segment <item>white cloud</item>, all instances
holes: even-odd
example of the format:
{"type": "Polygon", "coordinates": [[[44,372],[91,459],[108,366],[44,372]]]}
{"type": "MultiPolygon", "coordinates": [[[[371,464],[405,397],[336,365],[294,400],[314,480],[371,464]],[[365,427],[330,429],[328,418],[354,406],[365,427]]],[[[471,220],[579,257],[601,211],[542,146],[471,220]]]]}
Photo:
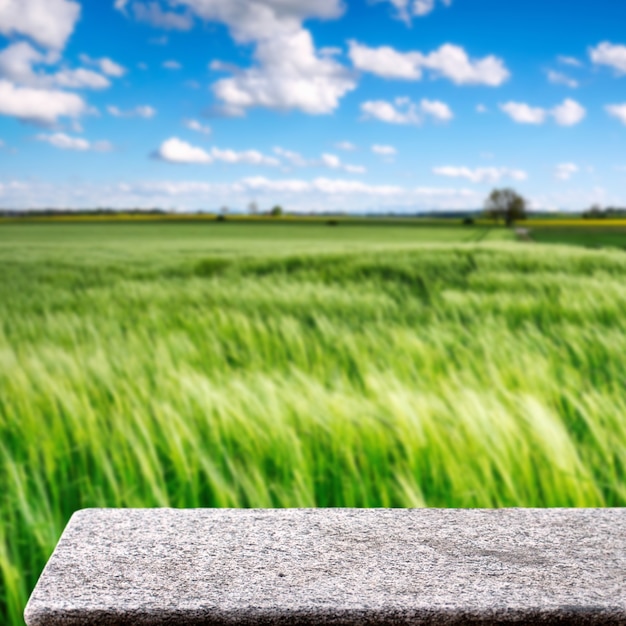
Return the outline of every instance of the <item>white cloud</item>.
{"type": "Polygon", "coordinates": [[[345,7],[341,0],[239,0],[235,1],[213,0],[177,0],[176,6],[187,9],[191,14],[209,22],[217,22],[226,24],[237,43],[254,43],[254,64],[248,68],[236,68],[217,63],[212,67],[233,72],[232,76],[218,80],[211,89],[220,103],[218,110],[229,115],[244,115],[248,108],[263,107],[280,110],[297,109],[309,114],[327,114],[335,110],[343,96],[356,87],[356,76],[332,58],[335,51],[327,49],[317,52],[309,31],[303,28],[303,20],[313,18],[328,19],[339,18],[345,7]]]}
{"type": "Polygon", "coordinates": [[[607,105],[605,109],[609,115],[619,120],[626,125],[626,103],[621,104],[607,105]]]}
{"type": "Polygon", "coordinates": [[[488,111],[487,107],[483,104],[478,104],[476,107],[476,112],[482,114],[484,114],[488,112],[488,111]]]}
{"type": "Polygon", "coordinates": [[[347,141],[340,141],[335,144],[335,148],[345,151],[354,151],[357,149],[356,145],[351,142],[347,141]]]}
{"type": "Polygon", "coordinates": [[[209,151],[192,145],[175,137],[163,142],[154,155],[158,159],[172,163],[199,164],[208,164],[217,161],[232,164],[245,164],[258,165],[277,166],[281,163],[276,158],[267,156],[255,150],[249,150],[238,152],[233,150],[214,147],[209,151]]]}
{"type": "Polygon", "coordinates": [[[573,175],[579,172],[579,168],[576,164],[572,163],[563,163],[556,166],[555,171],[555,178],[559,180],[565,181],[570,180],[573,175]]]}
{"type": "Polygon", "coordinates": [[[250,68],[239,70],[231,77],[220,79],[213,86],[213,92],[223,104],[225,112],[235,115],[242,115],[246,109],[253,107],[264,107],[281,110],[298,109],[309,114],[329,114],[338,107],[340,99],[356,87],[356,79],[349,71],[330,57],[320,56],[316,53],[311,35],[307,30],[299,29],[295,33],[282,35],[259,42],[255,51],[256,65],[250,68]]]}
{"type": "Polygon", "coordinates": [[[422,54],[414,52],[404,53],[397,51],[389,46],[383,46],[376,48],[371,48],[352,40],[349,43],[349,56],[354,66],[360,70],[369,72],[384,78],[391,79],[420,80],[422,76],[422,71],[420,65],[422,54]]]}
{"type": "Polygon", "coordinates": [[[561,55],[557,57],[559,63],[573,67],[581,67],[584,65],[579,60],[573,57],[561,55]]]}
{"type": "Polygon", "coordinates": [[[435,77],[444,77],[459,85],[485,85],[495,87],[500,86],[511,76],[502,59],[493,55],[478,59],[471,59],[462,47],[451,44],[444,44],[438,49],[426,55],[418,51],[400,52],[388,46],[372,48],[352,40],[349,44],[349,57],[356,68],[384,78],[412,80],[421,80],[424,70],[430,70],[435,77]]]}
{"type": "Polygon", "coordinates": [[[178,0],[177,5],[188,7],[195,15],[207,21],[220,22],[228,25],[234,37],[239,41],[261,41],[298,33],[304,20],[313,18],[326,19],[334,19],[340,17],[345,8],[341,0],[238,0],[237,2],[220,0],[178,0]]]}
{"type": "Polygon", "coordinates": [[[54,51],[43,54],[37,50],[27,42],[21,41],[15,43],[0,51],[0,76],[20,85],[44,88],[49,88],[53,87],[103,89],[110,86],[110,81],[104,76],[94,71],[82,68],[75,69],[63,68],[55,73],[45,73],[41,71],[35,71],[34,66],[57,64],[59,60],[58,52],[54,51]]]}
{"type": "Polygon", "coordinates": [[[595,65],[605,65],[611,67],[619,74],[626,74],[626,46],[622,45],[615,45],[609,42],[602,42],[595,47],[589,49],[590,58],[595,65]]]}
{"type": "Polygon", "coordinates": [[[27,87],[19,87],[6,80],[0,80],[0,115],[8,115],[23,121],[43,125],[52,125],[56,123],[59,117],[65,117],[76,118],[88,112],[88,107],[82,98],[78,95],[57,90],[50,90],[27,87]]]}
{"type": "Polygon", "coordinates": [[[85,54],[80,54],[80,61],[86,65],[90,65],[98,67],[102,73],[108,76],[115,77],[123,77],[128,70],[108,57],[98,58],[92,58],[85,54]]]}
{"type": "Polygon", "coordinates": [[[479,60],[471,60],[463,48],[449,44],[445,44],[435,51],[424,57],[423,66],[459,85],[480,84],[494,87],[502,85],[510,76],[510,74],[501,58],[492,55],[479,60]]]}
{"type": "Polygon", "coordinates": [[[574,126],[581,122],[586,116],[586,109],[577,102],[567,98],[563,103],[552,110],[552,114],[559,125],[564,126],[574,126]]]}
{"type": "Polygon", "coordinates": [[[274,153],[290,163],[290,164],[295,166],[302,167],[307,166],[309,163],[300,153],[293,151],[278,146],[273,149],[274,153]]]}
{"type": "MultiPolygon", "coordinates": [[[[388,0],[397,10],[397,17],[408,23],[412,16],[419,17],[425,17],[434,11],[436,4],[436,0],[388,0]]],[[[447,7],[451,6],[452,0],[442,0],[442,4],[447,7]]]]}
{"type": "MultiPolygon", "coordinates": [[[[218,80],[213,86],[213,92],[221,104],[221,112],[231,115],[243,115],[248,108],[263,107],[282,110],[297,109],[310,114],[326,114],[336,109],[341,98],[356,87],[356,79],[348,70],[334,60],[327,49],[322,55],[316,52],[310,32],[302,27],[302,22],[309,18],[331,19],[339,17],[345,8],[340,0],[239,0],[233,3],[221,0],[177,0],[176,5],[188,9],[190,13],[204,20],[226,24],[236,41],[255,43],[254,65],[246,69],[231,68],[234,76],[218,80]]],[[[223,64],[220,69],[228,69],[223,64]]]]}
{"type": "Polygon", "coordinates": [[[525,103],[509,102],[500,106],[501,110],[507,114],[516,122],[522,124],[542,124],[546,121],[547,113],[545,109],[537,107],[532,107],[525,103]]]}
{"type": "Polygon", "coordinates": [[[46,142],[57,148],[66,150],[106,152],[112,150],[112,146],[110,142],[106,141],[91,142],[81,137],[73,137],[61,132],[52,134],[40,134],[35,137],[39,141],[46,142]]]}
{"type": "Polygon", "coordinates": [[[337,169],[354,174],[363,174],[366,172],[366,168],[358,165],[344,164],[338,156],[332,154],[326,153],[321,155],[321,163],[322,165],[331,169],[337,169]]]}
{"type": "Polygon", "coordinates": [[[435,7],[435,0],[415,0],[413,6],[413,14],[419,17],[427,15],[433,11],[435,7]]]}
{"type": "Polygon", "coordinates": [[[533,107],[525,103],[511,102],[500,105],[501,110],[511,117],[515,122],[522,124],[527,124],[542,125],[551,116],[555,118],[556,123],[562,126],[572,126],[581,122],[586,115],[586,109],[577,102],[567,98],[563,103],[549,110],[541,107],[533,107]]]}
{"type": "Polygon", "coordinates": [[[193,18],[189,12],[179,13],[163,10],[157,1],[148,2],[137,2],[132,3],[132,10],[136,20],[142,22],[147,23],[154,27],[169,30],[173,30],[186,31],[191,29],[193,25],[193,18]]]}
{"type": "Polygon", "coordinates": [[[254,150],[248,150],[239,152],[229,149],[220,149],[215,147],[211,149],[211,156],[217,161],[233,164],[240,164],[242,163],[254,165],[259,165],[276,166],[280,165],[280,161],[276,158],[264,155],[258,151],[254,150]]]}
{"type": "Polygon", "coordinates": [[[212,130],[208,125],[202,125],[199,121],[192,119],[188,119],[183,122],[186,128],[188,129],[202,134],[209,135],[211,134],[212,130]]]}
{"type": "Polygon", "coordinates": [[[163,62],[162,66],[166,69],[175,70],[179,70],[183,67],[182,66],[178,61],[172,60],[168,60],[164,62],[163,62]]]}
{"type": "Polygon", "coordinates": [[[108,113],[113,116],[121,118],[140,117],[145,119],[149,119],[155,116],[158,111],[149,105],[140,105],[128,110],[122,110],[116,106],[110,104],[107,108],[108,113]]]}
{"type": "Polygon", "coordinates": [[[1,0],[0,5],[0,33],[7,37],[18,34],[28,37],[43,47],[58,50],[63,49],[79,18],[81,9],[80,4],[71,0],[1,0]]]}
{"type": "Polygon", "coordinates": [[[420,104],[422,112],[440,121],[450,121],[454,116],[450,108],[447,104],[440,101],[432,101],[425,99],[423,99],[420,104]]]}
{"type": "Polygon", "coordinates": [[[390,102],[381,100],[375,101],[367,101],[361,104],[361,109],[366,119],[372,118],[384,122],[394,124],[412,124],[417,125],[421,123],[422,119],[418,114],[416,105],[413,104],[409,106],[402,107],[390,102]]]}
{"type": "Polygon", "coordinates": [[[560,72],[550,70],[547,72],[548,80],[551,84],[563,85],[572,88],[578,88],[580,83],[576,80],[560,72]]]}
{"type": "Polygon", "coordinates": [[[15,207],[38,207],[81,208],[100,205],[105,197],[108,206],[119,208],[137,207],[150,208],[157,206],[182,210],[203,208],[215,210],[224,205],[245,210],[252,196],[264,205],[270,206],[278,202],[291,211],[389,211],[414,212],[418,210],[449,209],[468,209],[480,206],[484,195],[471,189],[412,187],[367,184],[363,181],[321,177],[312,180],[300,179],[270,179],[259,175],[225,183],[214,183],[192,180],[162,180],[146,182],[121,182],[113,184],[100,184],[73,182],[53,184],[39,181],[8,180],[0,182],[0,197],[4,205],[15,207]]]}
{"type": "MultiPolygon", "coordinates": [[[[75,181],[51,183],[38,180],[20,180],[0,178],[0,197],[2,205],[18,208],[79,208],[101,206],[104,197],[108,206],[116,208],[140,207],[148,209],[156,206],[174,210],[215,210],[224,205],[246,211],[252,197],[264,208],[278,203],[293,212],[384,212],[393,211],[409,213],[428,210],[452,210],[475,209],[482,205],[485,196],[483,188],[406,186],[369,184],[364,181],[328,178],[302,179],[273,179],[256,176],[232,181],[215,183],[204,180],[159,180],[142,182],[94,183],[75,181]]],[[[582,210],[596,202],[606,206],[621,206],[626,204],[626,196],[623,192],[611,193],[601,188],[582,189],[562,185],[558,192],[530,197],[533,208],[563,208],[569,210],[582,210]]]]}
{"type": "Polygon", "coordinates": [[[376,154],[389,157],[397,154],[397,150],[395,147],[388,145],[382,145],[376,144],[371,146],[371,151],[376,154]]]}
{"type": "Polygon", "coordinates": [[[280,147],[274,147],[273,152],[287,162],[289,165],[299,167],[315,167],[320,166],[343,171],[354,174],[362,174],[366,172],[366,168],[362,166],[349,164],[344,163],[339,156],[329,153],[323,153],[319,159],[307,159],[297,152],[280,147]]]}
{"type": "Polygon", "coordinates": [[[110,81],[100,74],[83,68],[76,69],[64,69],[50,76],[51,82],[55,85],[66,88],[75,89],[87,88],[99,90],[110,87],[110,81]]]}
{"type": "Polygon", "coordinates": [[[205,164],[213,162],[213,158],[202,148],[196,147],[175,137],[173,137],[163,142],[160,147],[154,154],[156,158],[170,163],[191,164],[196,164],[200,163],[205,164]]]}
{"type": "Polygon", "coordinates": [[[418,125],[422,123],[427,115],[441,121],[450,121],[454,116],[448,105],[442,102],[424,99],[418,104],[413,102],[408,98],[396,98],[393,103],[381,100],[363,102],[360,107],[365,119],[376,119],[386,123],[406,125],[418,125]]]}
{"type": "Polygon", "coordinates": [[[473,183],[489,183],[493,184],[498,182],[504,178],[508,178],[518,181],[524,181],[528,179],[528,174],[522,170],[503,167],[481,167],[472,169],[467,167],[447,166],[433,168],[433,173],[437,175],[452,178],[461,178],[466,179],[473,183]]]}

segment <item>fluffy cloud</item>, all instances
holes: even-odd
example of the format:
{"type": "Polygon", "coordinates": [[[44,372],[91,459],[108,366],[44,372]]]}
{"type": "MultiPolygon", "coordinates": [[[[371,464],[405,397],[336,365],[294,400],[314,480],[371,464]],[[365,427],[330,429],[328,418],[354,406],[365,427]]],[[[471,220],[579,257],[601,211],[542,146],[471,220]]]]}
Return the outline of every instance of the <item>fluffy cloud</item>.
{"type": "Polygon", "coordinates": [[[445,44],[427,55],[417,51],[407,52],[400,52],[388,46],[372,48],[354,41],[349,41],[349,57],[356,68],[384,78],[390,78],[410,80],[421,80],[424,70],[429,70],[433,76],[446,78],[458,85],[485,85],[495,87],[500,86],[511,76],[502,59],[492,55],[479,59],[471,59],[462,47],[450,44],[445,44]]]}
{"type": "Polygon", "coordinates": [[[384,78],[393,79],[418,80],[422,78],[422,71],[420,63],[422,55],[416,52],[402,53],[389,46],[383,46],[376,48],[371,48],[352,40],[349,44],[349,56],[354,66],[360,70],[369,72],[384,78]]]}
{"type": "Polygon", "coordinates": [[[208,164],[217,161],[232,164],[242,164],[277,166],[281,163],[276,158],[267,156],[255,150],[250,150],[238,152],[233,150],[214,147],[209,151],[192,145],[175,137],[163,142],[153,156],[161,160],[172,163],[191,164],[208,164]]]}
{"type": "Polygon", "coordinates": [[[55,51],[44,54],[37,50],[25,41],[15,43],[0,51],[0,76],[20,85],[43,88],[60,87],[78,89],[86,88],[93,89],[103,89],[110,86],[110,81],[104,76],[91,70],[82,68],[74,69],[64,68],[54,73],[47,74],[40,71],[35,71],[34,66],[49,65],[57,63],[60,57],[55,51]]]}
{"type": "Polygon", "coordinates": [[[18,34],[28,37],[45,48],[60,50],[64,48],[67,40],[72,33],[80,14],[81,8],[79,3],[72,0],[1,0],[0,5],[0,33],[8,37],[18,34]]]}
{"type": "Polygon", "coordinates": [[[259,42],[255,52],[256,65],[250,68],[237,71],[233,76],[219,80],[213,86],[213,92],[222,103],[226,112],[235,115],[242,115],[246,109],[253,107],[264,107],[281,110],[298,109],[309,114],[329,114],[338,107],[341,98],[356,87],[356,79],[348,70],[331,58],[316,53],[311,34],[306,30],[300,29],[292,34],[286,34],[259,42]]]}
{"type": "Polygon", "coordinates": [[[184,126],[188,129],[202,134],[209,135],[211,134],[212,130],[209,126],[201,124],[199,121],[193,119],[184,120],[184,126]]]}
{"type": "Polygon", "coordinates": [[[366,172],[366,168],[362,166],[349,164],[344,163],[339,156],[329,153],[323,153],[319,159],[307,159],[297,152],[285,149],[281,147],[274,147],[273,152],[280,157],[290,165],[298,167],[316,167],[321,166],[336,170],[340,170],[354,174],[362,174],[366,172]]]}
{"type": "Polygon", "coordinates": [[[362,166],[343,163],[340,158],[336,155],[326,153],[321,155],[321,164],[328,168],[342,170],[348,173],[357,174],[363,174],[366,172],[366,168],[362,166]]]}
{"type": "Polygon", "coordinates": [[[440,101],[432,101],[425,99],[423,99],[420,104],[422,112],[440,121],[450,121],[454,116],[451,110],[447,104],[440,101]]]}
{"type": "Polygon", "coordinates": [[[173,137],[163,142],[160,147],[154,154],[156,158],[170,163],[191,164],[205,164],[213,162],[213,158],[202,148],[196,147],[175,137],[173,137]]]}
{"type": "Polygon", "coordinates": [[[525,171],[503,167],[494,167],[478,168],[472,169],[467,167],[447,166],[433,168],[433,173],[437,175],[452,178],[462,178],[474,183],[488,183],[493,184],[498,182],[504,178],[508,178],[518,181],[527,181],[528,175],[525,171]]]}
{"type": "Polygon", "coordinates": [[[551,112],[557,124],[564,126],[574,126],[581,122],[586,116],[586,110],[577,102],[567,98],[562,104],[554,108],[551,112]]]}
{"type": "Polygon", "coordinates": [[[215,147],[211,149],[211,155],[214,160],[232,164],[240,164],[242,163],[254,165],[259,165],[276,166],[280,165],[280,161],[276,158],[264,155],[256,150],[236,151],[228,149],[220,149],[215,147]]]}
{"type": "Polygon", "coordinates": [[[573,175],[579,172],[579,168],[576,164],[572,163],[564,163],[556,166],[555,171],[555,178],[559,180],[566,181],[570,179],[573,175]]]}
{"type": "Polygon", "coordinates": [[[547,112],[545,109],[537,107],[532,107],[525,103],[509,102],[500,106],[501,110],[511,117],[516,122],[522,124],[543,124],[547,117],[547,112]]]}
{"type": "Polygon", "coordinates": [[[188,8],[193,13],[203,20],[227,24],[236,40],[248,42],[266,40],[282,36],[295,34],[300,30],[303,21],[310,18],[333,19],[340,17],[344,10],[344,6],[341,0],[242,0],[225,2],[224,0],[178,0],[177,4],[188,8]]]}
{"type": "Polygon", "coordinates": [[[273,149],[274,153],[286,161],[290,164],[294,166],[303,167],[308,165],[309,163],[300,153],[283,148],[278,146],[273,149]]]}
{"type": "Polygon", "coordinates": [[[100,58],[98,59],[92,58],[85,54],[80,54],[80,61],[86,65],[90,65],[98,67],[102,73],[108,76],[117,78],[125,75],[127,70],[122,66],[111,59],[106,57],[100,58]]]}
{"type": "Polygon", "coordinates": [[[132,117],[139,117],[149,119],[155,116],[157,112],[154,108],[148,105],[140,105],[128,110],[122,110],[116,106],[111,105],[106,107],[109,114],[115,117],[125,118],[132,117]]]}
{"type": "Polygon", "coordinates": [[[73,137],[63,133],[56,133],[52,134],[40,134],[35,137],[39,141],[46,142],[57,148],[66,150],[106,152],[112,150],[112,145],[107,141],[90,142],[84,138],[78,137],[73,137]]]}
{"type": "Polygon", "coordinates": [[[418,104],[413,102],[408,98],[396,98],[393,103],[381,100],[365,102],[361,104],[361,111],[366,119],[376,119],[386,123],[406,125],[419,125],[424,121],[425,117],[430,116],[439,121],[449,121],[454,117],[452,111],[446,103],[424,99],[418,104]]]}
{"type": "Polygon", "coordinates": [[[576,80],[560,72],[549,70],[547,73],[548,81],[553,84],[562,85],[572,88],[578,88],[580,83],[576,80]]]}
{"type": "Polygon", "coordinates": [[[573,67],[582,67],[583,64],[576,58],[562,55],[561,55],[557,57],[559,63],[573,67]]]}
{"type": "Polygon", "coordinates": [[[614,69],[619,74],[626,74],[626,46],[622,45],[615,45],[609,42],[602,42],[595,47],[589,49],[590,58],[594,64],[608,66],[614,69]]]}
{"type": "Polygon", "coordinates": [[[253,197],[263,206],[272,206],[278,202],[292,211],[397,211],[414,212],[419,210],[475,208],[481,204],[483,194],[470,189],[414,187],[369,184],[363,181],[323,177],[312,179],[270,179],[259,175],[226,183],[212,183],[192,180],[158,181],[106,184],[79,183],[75,182],[51,184],[45,182],[12,180],[0,182],[0,194],[3,204],[14,207],[45,207],[82,208],[86,206],[99,206],[105,197],[108,206],[120,208],[136,207],[151,208],[157,206],[182,210],[203,208],[215,210],[224,205],[245,210],[253,197]]]}
{"type": "MultiPolygon", "coordinates": [[[[436,4],[436,0],[388,0],[397,10],[397,16],[404,21],[409,22],[412,16],[419,17],[425,17],[434,11],[436,4]]],[[[441,0],[443,5],[447,7],[451,6],[452,0],[441,0]]]]}
{"type": "Polygon", "coordinates": [[[254,62],[251,67],[243,69],[226,66],[218,61],[212,64],[213,70],[232,71],[233,75],[219,80],[213,85],[213,92],[220,104],[218,110],[229,115],[244,115],[248,108],[263,107],[280,110],[297,109],[309,114],[326,114],[336,110],[341,98],[356,87],[356,79],[350,71],[333,59],[334,50],[316,51],[310,32],[303,27],[303,21],[310,18],[331,19],[339,17],[345,8],[341,0],[239,0],[235,1],[213,0],[177,0],[176,5],[188,10],[189,14],[209,22],[218,22],[226,25],[237,43],[254,43],[254,62]]]}
{"type": "Polygon", "coordinates": [[[50,90],[27,87],[19,87],[6,80],[0,80],[0,115],[6,115],[14,117],[22,121],[43,125],[54,125],[60,117],[76,118],[88,112],[88,107],[82,98],[78,95],[57,90],[50,90]]]}
{"type": "Polygon", "coordinates": [[[626,103],[621,104],[609,105],[608,104],[605,108],[609,115],[621,121],[622,123],[626,125],[626,103]]]}
{"type": "Polygon", "coordinates": [[[86,89],[84,88],[99,90],[110,87],[110,81],[103,76],[90,70],[82,68],[76,69],[64,69],[50,76],[52,84],[65,88],[76,89],[86,89]]]}
{"type": "Polygon", "coordinates": [[[356,145],[351,142],[347,141],[340,141],[335,144],[335,148],[346,151],[353,151],[357,149],[356,145]]]}
{"type": "Polygon", "coordinates": [[[550,117],[553,117],[557,124],[564,126],[572,126],[581,122],[586,117],[586,109],[577,102],[567,98],[563,103],[551,109],[547,109],[539,107],[533,107],[525,103],[511,102],[500,105],[501,110],[517,123],[541,125],[550,117]]]}
{"type": "Polygon", "coordinates": [[[387,145],[378,145],[374,144],[376,145],[372,145],[371,150],[374,153],[383,156],[393,156],[397,154],[397,150],[395,147],[387,145]]]}
{"type": "MultiPolygon", "coordinates": [[[[148,23],[154,27],[169,30],[173,30],[186,31],[191,29],[193,25],[193,17],[189,12],[179,13],[171,11],[164,11],[157,1],[151,2],[135,2],[131,5],[134,16],[137,21],[148,23]]],[[[121,8],[125,8],[127,2],[124,2],[121,8]]]]}

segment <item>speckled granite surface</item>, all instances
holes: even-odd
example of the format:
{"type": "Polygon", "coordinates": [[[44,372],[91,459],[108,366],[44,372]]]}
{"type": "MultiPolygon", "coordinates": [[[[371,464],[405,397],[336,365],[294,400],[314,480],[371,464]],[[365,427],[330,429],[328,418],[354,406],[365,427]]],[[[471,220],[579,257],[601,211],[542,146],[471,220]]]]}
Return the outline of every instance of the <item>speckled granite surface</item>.
{"type": "Polygon", "coordinates": [[[220,624],[270,625],[461,624],[626,624],[626,509],[392,510],[326,509],[240,510],[197,509],[179,510],[89,509],[74,514],[26,607],[28,626],[130,625],[145,626],[220,624]]]}

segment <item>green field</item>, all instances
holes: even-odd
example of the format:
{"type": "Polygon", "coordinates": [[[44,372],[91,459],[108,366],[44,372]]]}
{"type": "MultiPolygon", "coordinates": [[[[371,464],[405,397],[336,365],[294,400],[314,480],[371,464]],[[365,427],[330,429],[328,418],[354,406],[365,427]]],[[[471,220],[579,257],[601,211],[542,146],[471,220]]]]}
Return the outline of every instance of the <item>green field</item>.
{"type": "Polygon", "coordinates": [[[626,250],[626,227],[619,228],[585,227],[583,222],[582,226],[565,228],[559,226],[546,228],[538,228],[532,229],[531,234],[532,240],[539,243],[560,244],[580,246],[591,248],[605,248],[609,247],[624,250],[626,250]]]}
{"type": "Polygon", "coordinates": [[[626,506],[626,256],[623,252],[516,242],[505,229],[409,225],[237,224],[22,224],[0,224],[0,623],[19,626],[25,601],[71,512],[89,506],[261,507],[310,506],[390,507],[626,506]]]}

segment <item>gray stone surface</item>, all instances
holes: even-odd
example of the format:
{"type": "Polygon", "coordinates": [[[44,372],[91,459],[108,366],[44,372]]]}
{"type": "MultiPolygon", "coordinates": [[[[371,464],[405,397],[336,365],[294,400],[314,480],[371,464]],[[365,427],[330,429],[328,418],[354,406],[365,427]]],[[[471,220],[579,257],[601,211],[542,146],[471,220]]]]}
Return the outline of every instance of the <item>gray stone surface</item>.
{"type": "Polygon", "coordinates": [[[329,509],[237,510],[227,509],[153,510],[91,509],[74,514],[30,599],[25,615],[28,626],[129,625],[147,626],[184,625],[356,625],[553,623],[566,624],[626,624],[626,509],[388,510],[329,509]]]}

